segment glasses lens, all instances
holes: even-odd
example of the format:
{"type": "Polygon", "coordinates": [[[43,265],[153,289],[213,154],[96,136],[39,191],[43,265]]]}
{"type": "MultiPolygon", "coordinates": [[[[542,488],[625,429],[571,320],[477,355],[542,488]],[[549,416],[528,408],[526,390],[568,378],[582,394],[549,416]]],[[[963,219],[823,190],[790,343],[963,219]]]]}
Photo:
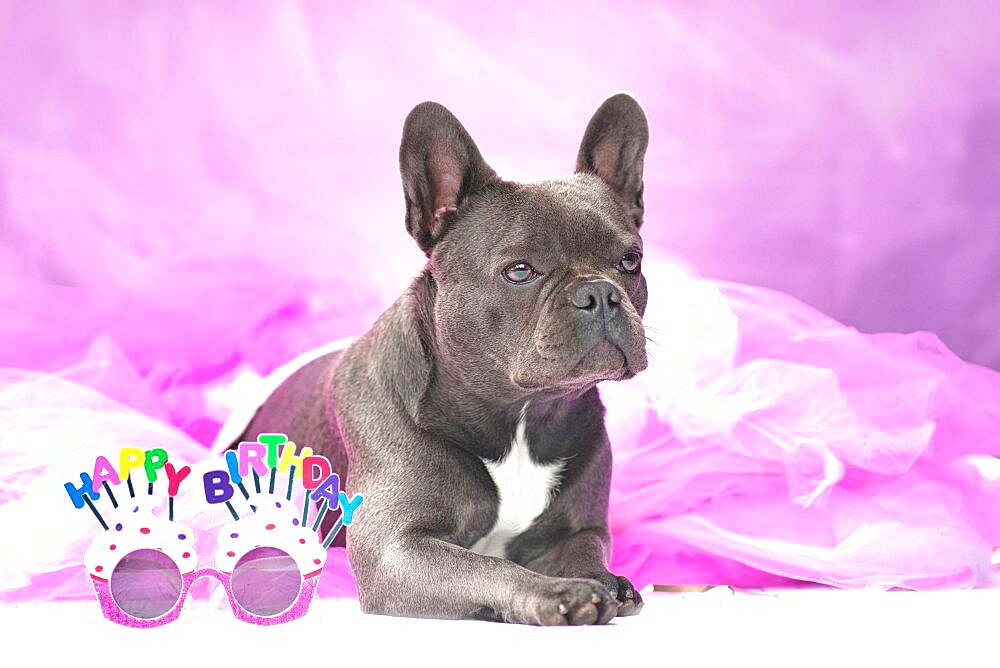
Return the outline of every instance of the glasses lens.
{"type": "Polygon", "coordinates": [[[281,613],[290,608],[297,598],[301,589],[302,579],[299,569],[293,558],[281,550],[271,547],[260,547],[252,550],[240,559],[233,570],[231,581],[234,599],[243,609],[257,616],[273,616],[281,613]]]}
{"type": "Polygon", "coordinates": [[[120,560],[110,577],[110,587],[113,598],[119,607],[129,615],[142,619],[152,619],[162,616],[173,608],[179,599],[182,587],[182,578],[178,567],[171,558],[162,552],[150,549],[140,549],[130,553],[120,560]]]}

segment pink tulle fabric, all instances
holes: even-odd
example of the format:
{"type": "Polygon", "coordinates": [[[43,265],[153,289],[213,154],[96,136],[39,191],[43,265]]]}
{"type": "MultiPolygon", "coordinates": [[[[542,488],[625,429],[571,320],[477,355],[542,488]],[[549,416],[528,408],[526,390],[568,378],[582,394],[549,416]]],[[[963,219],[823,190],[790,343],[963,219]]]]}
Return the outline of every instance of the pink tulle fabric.
{"type": "Polygon", "coordinates": [[[650,271],[657,292],[647,316],[654,362],[641,381],[602,388],[616,436],[611,522],[615,539],[615,566],[645,582],[705,582],[757,587],[790,578],[842,587],[925,588],[987,585],[990,581],[991,553],[1000,542],[1000,466],[984,454],[1000,453],[1000,374],[959,360],[931,333],[867,335],[846,327],[785,295],[755,287],[696,279],[674,265],[659,265],[650,271]]]}
{"type": "MultiPolygon", "coordinates": [[[[123,445],[160,446],[181,462],[206,462],[218,427],[271,370],[313,347],[362,333],[419,270],[424,259],[404,231],[397,154],[402,119],[415,102],[436,98],[457,112],[498,174],[515,180],[559,175],[571,166],[588,116],[608,94],[626,87],[647,108],[652,136],[646,171],[649,369],[632,381],[601,386],[615,455],[610,521],[614,542],[612,568],[638,585],[704,583],[762,586],[804,581],[841,587],[928,588],[988,586],[1000,529],[1000,374],[956,358],[931,332],[863,334],[780,292],[705,278],[685,260],[662,250],[677,241],[705,249],[694,265],[744,263],[752,245],[725,247],[727,238],[765,239],[786,262],[753,263],[758,275],[805,286],[818,299],[833,292],[892,308],[854,283],[826,283],[825,256],[874,226],[881,235],[851,256],[858,266],[882,261],[921,215],[950,224],[954,212],[924,202],[952,180],[934,171],[957,146],[952,120],[971,108],[979,62],[995,50],[988,21],[969,21],[959,49],[894,50],[925,43],[942,22],[927,9],[736,9],[698,9],[566,4],[572,23],[528,2],[482,17],[462,3],[422,9],[406,3],[276,3],[265,8],[176,3],[153,6],[9,3],[0,8],[0,76],[9,92],[0,108],[0,598],[6,601],[94,597],[81,557],[98,524],[71,505],[61,485],[123,445]],[[816,230],[843,223],[844,240],[821,242],[778,225],[807,218],[816,230]],[[880,180],[900,156],[927,149],[917,169],[880,180]],[[632,49],[594,50],[609,30],[634,36],[632,49]],[[913,117],[900,80],[934,98],[913,117]],[[810,218],[840,199],[840,219],[810,218]],[[830,191],[824,165],[845,165],[830,191]],[[858,31],[870,21],[881,27],[878,39],[858,31]],[[866,154],[886,146],[884,162],[866,154]]],[[[212,555],[211,535],[226,513],[201,512],[194,497],[178,499],[178,519],[199,530],[198,554],[212,555]]],[[[356,595],[345,552],[331,549],[318,595],[356,595]]],[[[968,280],[963,267],[981,265],[958,257],[940,289],[968,280]]],[[[992,204],[985,201],[969,215],[988,224],[992,204]]]]}
{"type": "MultiPolygon", "coordinates": [[[[651,254],[644,265],[652,295],[646,318],[651,367],[631,381],[602,385],[615,457],[610,519],[614,545],[611,568],[638,584],[722,584],[760,586],[805,581],[842,587],[923,588],[984,586],[990,583],[992,550],[1000,543],[1000,473],[988,454],[1000,453],[1000,374],[958,360],[931,333],[862,335],[775,291],[699,278],[682,264],[651,254]]],[[[95,341],[81,361],[55,374],[5,368],[0,373],[0,466],[4,472],[0,516],[10,548],[0,555],[5,600],[93,596],[80,557],[98,525],[85,511],[75,511],[61,488],[102,453],[130,443],[165,447],[177,459],[207,466],[215,454],[164,418],[173,391],[154,391],[107,335],[95,341]]],[[[179,396],[202,396],[207,423],[213,410],[225,413],[224,396],[238,403],[255,376],[245,369],[223,374],[211,382],[186,384],[179,396]]],[[[179,519],[199,530],[198,554],[212,554],[211,529],[226,520],[225,511],[201,512],[196,492],[179,498],[179,519]]],[[[345,552],[332,548],[319,592],[323,596],[356,595],[345,552]]]]}

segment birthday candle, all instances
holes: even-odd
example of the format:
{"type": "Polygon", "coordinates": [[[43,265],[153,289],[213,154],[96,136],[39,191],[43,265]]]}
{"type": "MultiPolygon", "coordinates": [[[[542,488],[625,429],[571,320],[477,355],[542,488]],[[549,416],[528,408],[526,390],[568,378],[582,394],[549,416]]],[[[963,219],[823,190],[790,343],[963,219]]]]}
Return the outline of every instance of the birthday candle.
{"type": "Polygon", "coordinates": [[[133,447],[126,447],[121,449],[120,454],[119,478],[130,478],[130,474],[131,470],[143,466],[145,459],[145,452],[139,448],[133,447]]]}
{"type": "Polygon", "coordinates": [[[93,484],[95,491],[98,486],[104,486],[107,490],[107,483],[120,484],[120,478],[108,459],[103,456],[98,456],[95,461],[94,469],[93,484]]]}
{"type": "Polygon", "coordinates": [[[157,480],[157,471],[163,468],[168,458],[166,451],[162,448],[154,448],[149,450],[145,451],[143,465],[148,480],[151,484],[157,480]]]}
{"type": "Polygon", "coordinates": [[[287,442],[288,438],[285,434],[277,433],[266,433],[264,434],[259,434],[257,438],[258,442],[267,446],[268,466],[273,470],[277,465],[277,446],[287,442]]]}

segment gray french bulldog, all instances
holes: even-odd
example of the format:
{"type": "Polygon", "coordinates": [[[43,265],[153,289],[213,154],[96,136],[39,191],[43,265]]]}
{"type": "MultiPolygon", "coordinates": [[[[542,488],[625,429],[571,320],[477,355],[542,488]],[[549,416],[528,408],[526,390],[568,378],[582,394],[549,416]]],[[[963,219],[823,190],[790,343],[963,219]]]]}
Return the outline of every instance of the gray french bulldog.
{"type": "Polygon", "coordinates": [[[597,382],[631,378],[647,366],[642,316],[648,298],[642,273],[643,163],[649,129],[641,106],[625,93],[606,99],[586,127],[573,175],[534,183],[504,181],[487,165],[467,131],[445,107],[429,101],[415,106],[405,121],[400,152],[407,229],[429,259],[422,272],[366,333],[344,350],[323,355],[297,370],[266,399],[235,443],[276,431],[330,459],[345,488],[365,496],[345,541],[363,609],[365,613],[452,619],[479,619],[541,625],[604,624],[616,616],[636,615],[644,605],[640,594],[626,578],[609,573],[610,536],[607,521],[612,456],[597,382]]]}

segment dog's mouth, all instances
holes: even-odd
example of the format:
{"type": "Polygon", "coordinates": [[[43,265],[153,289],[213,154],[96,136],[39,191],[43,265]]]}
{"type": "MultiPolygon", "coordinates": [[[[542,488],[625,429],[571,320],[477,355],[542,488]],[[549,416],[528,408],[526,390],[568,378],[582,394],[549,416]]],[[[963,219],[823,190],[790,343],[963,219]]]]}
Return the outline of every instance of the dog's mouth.
{"type": "Polygon", "coordinates": [[[584,354],[568,375],[567,379],[576,382],[582,382],[618,379],[628,371],[628,359],[624,351],[617,345],[606,338],[603,338],[584,354]]]}
{"type": "Polygon", "coordinates": [[[528,390],[551,389],[572,389],[589,386],[599,382],[611,380],[622,380],[634,377],[645,365],[638,369],[633,369],[629,363],[629,357],[621,347],[606,338],[602,338],[583,354],[573,366],[558,377],[545,379],[534,377],[527,377],[516,374],[512,375],[512,381],[521,389],[528,390]]]}

